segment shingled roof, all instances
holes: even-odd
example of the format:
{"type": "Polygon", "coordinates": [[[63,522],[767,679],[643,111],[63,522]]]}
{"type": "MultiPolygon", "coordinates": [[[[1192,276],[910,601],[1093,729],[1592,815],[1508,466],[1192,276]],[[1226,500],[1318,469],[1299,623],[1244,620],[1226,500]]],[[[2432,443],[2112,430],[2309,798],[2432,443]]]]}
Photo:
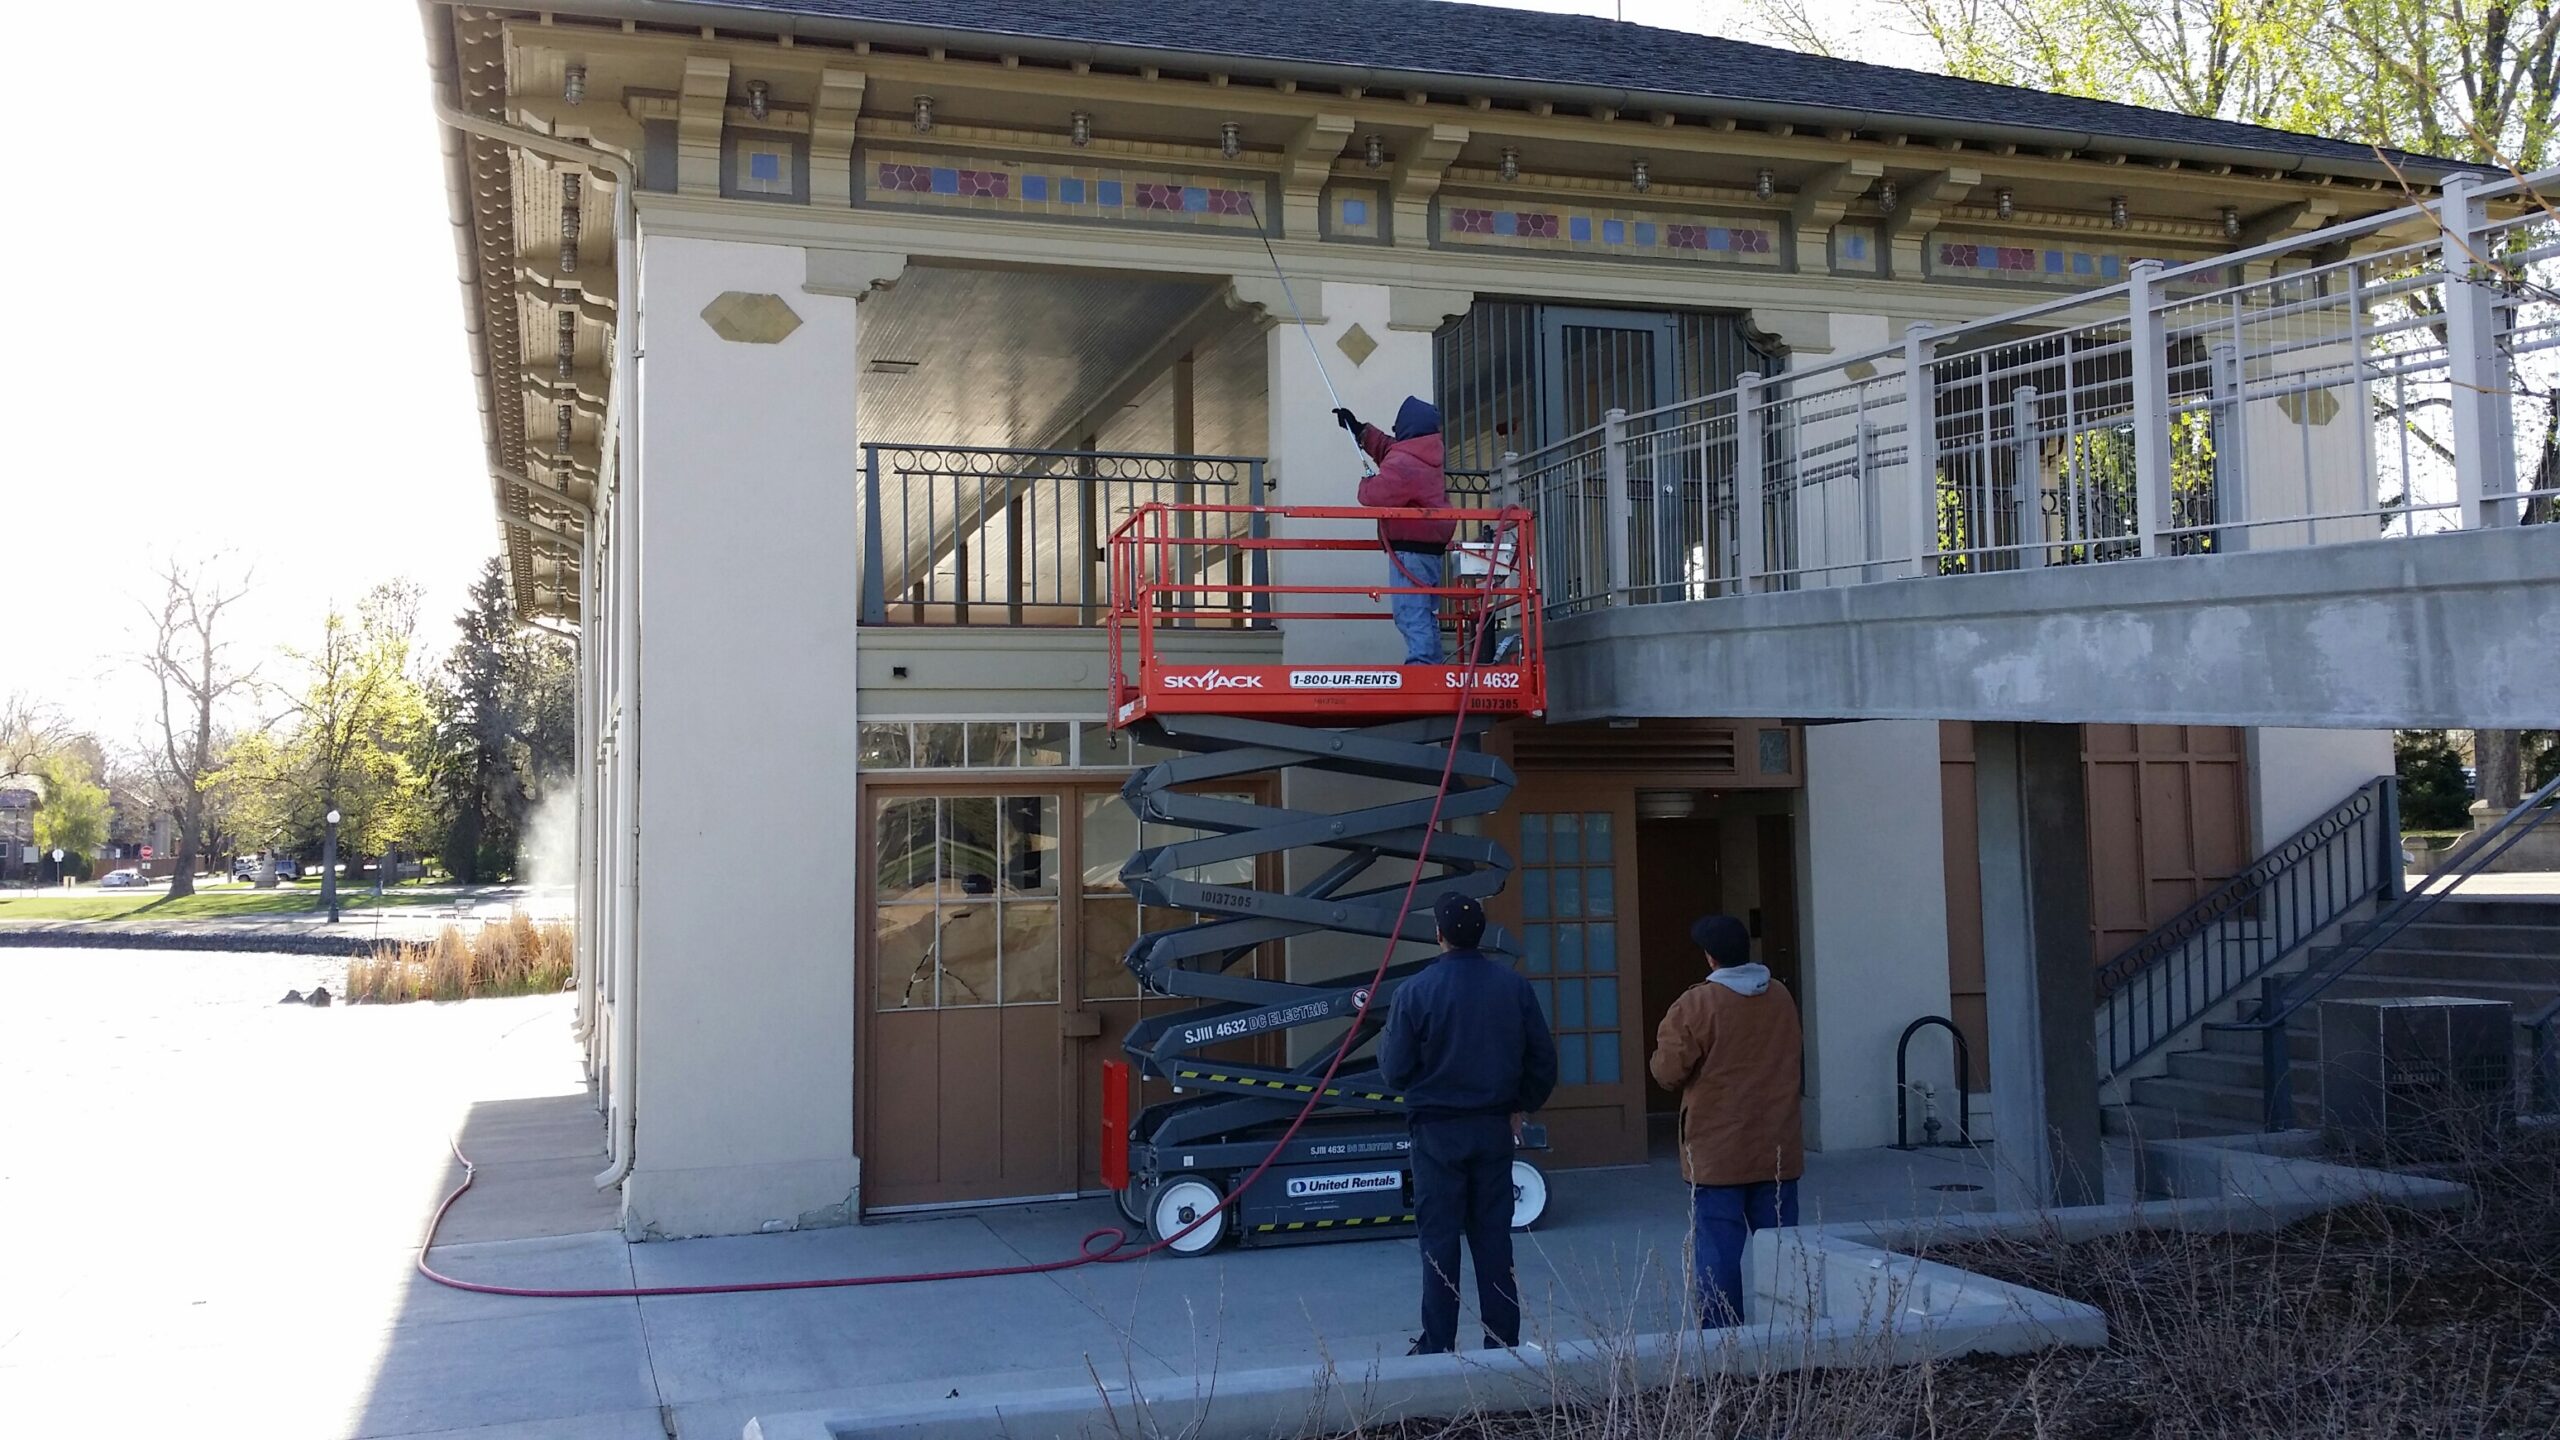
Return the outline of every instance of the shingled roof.
{"type": "MultiPolygon", "coordinates": [[[[1406,88],[1435,78],[1547,90],[1560,102],[1735,111],[1813,125],[1930,129],[1961,136],[2373,175],[2384,171],[2367,145],[2182,114],[1811,55],[1723,38],[1584,17],[1426,0],[662,0],[615,4],[599,7],[622,14],[721,11],[769,16],[782,30],[834,28],[1000,38],[1026,51],[1079,48],[1098,60],[1120,51],[1166,63],[1178,57],[1210,57],[1274,68],[1367,72],[1378,88],[1406,88]]],[[[2431,179],[2449,166],[2393,151],[2393,158],[2431,179]]]]}

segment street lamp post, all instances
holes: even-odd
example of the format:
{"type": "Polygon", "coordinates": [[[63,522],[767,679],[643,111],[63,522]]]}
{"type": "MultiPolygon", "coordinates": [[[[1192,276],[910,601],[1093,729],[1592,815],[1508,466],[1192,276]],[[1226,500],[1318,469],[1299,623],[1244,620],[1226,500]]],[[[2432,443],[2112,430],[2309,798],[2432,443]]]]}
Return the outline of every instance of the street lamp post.
{"type": "Polygon", "coordinates": [[[339,922],[339,906],[337,890],[338,846],[338,829],[341,819],[341,813],[333,807],[326,813],[325,820],[322,889],[322,902],[327,911],[328,922],[333,924],[339,922]]]}

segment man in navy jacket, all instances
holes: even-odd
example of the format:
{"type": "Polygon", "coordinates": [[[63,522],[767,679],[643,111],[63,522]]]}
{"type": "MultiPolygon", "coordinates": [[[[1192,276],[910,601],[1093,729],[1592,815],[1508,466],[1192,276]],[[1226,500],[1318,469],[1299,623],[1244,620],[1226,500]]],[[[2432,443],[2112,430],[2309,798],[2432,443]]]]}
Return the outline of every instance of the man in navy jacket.
{"type": "Polygon", "coordinates": [[[1543,1107],[1558,1081],[1556,1049],[1545,1017],[1529,985],[1513,969],[1476,951],[1487,925],[1477,901],[1452,894],[1439,900],[1435,917],[1444,954],[1397,991],[1379,1053],[1383,1078],[1404,1094],[1408,1109],[1424,1280],[1421,1335],[1410,1353],[1447,1353],[1455,1349],[1461,1238],[1473,1256],[1487,1349],[1516,1347],[1520,1339],[1520,1307],[1510,1234],[1516,1117],[1543,1107]]]}

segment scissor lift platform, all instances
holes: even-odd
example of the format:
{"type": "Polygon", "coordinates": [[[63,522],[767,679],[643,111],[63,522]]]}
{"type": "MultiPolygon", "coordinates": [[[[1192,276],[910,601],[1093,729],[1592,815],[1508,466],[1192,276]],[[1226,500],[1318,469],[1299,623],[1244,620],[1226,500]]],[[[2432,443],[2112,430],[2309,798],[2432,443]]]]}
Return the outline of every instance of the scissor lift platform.
{"type": "MultiPolygon", "coordinates": [[[[1105,1174],[1129,1216],[1178,1253],[1203,1253],[1233,1236],[1248,1244],[1286,1244],[1409,1232],[1415,1215],[1404,1102],[1363,1052],[1384,1028],[1396,988],[1431,962],[1421,958],[1322,982],[1259,978],[1241,964],[1261,947],[1321,932],[1432,944],[1436,901],[1450,893],[1482,899],[1502,889],[1513,862],[1495,840],[1430,827],[1494,814],[1514,788],[1510,768],[1480,745],[1497,717],[1543,710],[1544,676],[1528,517],[1516,511],[1452,511],[1464,537],[1442,587],[1273,585],[1263,558],[1272,551],[1368,551],[1389,577],[1384,551],[1360,532],[1401,511],[1157,506],[1138,511],[1114,534],[1111,555],[1112,720],[1173,757],[1136,772],[1122,792],[1136,817],[1192,837],[1138,850],[1121,875],[1140,904],[1192,913],[1199,923],[1141,935],[1125,960],[1148,993],[1204,1002],[1133,1026],[1104,1089],[1125,1098],[1129,1070],[1170,1083],[1176,1095],[1133,1116],[1106,1105],[1105,1174]],[[1344,608],[1400,593],[1431,593],[1475,662],[1438,665],[1207,665],[1167,662],[1155,642],[1161,630],[1264,612],[1279,599],[1290,621],[1385,621],[1384,610],[1344,608]],[[1372,801],[1346,810],[1315,810],[1200,793],[1201,788],[1290,771],[1330,773],[1368,781],[1372,801]],[[1216,1059],[1208,1052],[1295,1028],[1353,1024],[1351,1055],[1328,1083],[1332,1039],[1294,1066],[1216,1059]],[[1203,880],[1206,868],[1295,851],[1333,857],[1292,890],[1203,880]],[[1195,550],[1243,545],[1254,561],[1249,581],[1210,583],[1195,550]],[[1288,1126],[1313,1099],[1316,1108],[1293,1137],[1288,1126]],[[1427,874],[1406,886],[1428,845],[1427,874]],[[1229,1214],[1215,1212],[1242,1185],[1229,1214]]],[[[1546,1208],[1545,1178],[1525,1158],[1514,1164],[1515,1226],[1533,1224],[1546,1208]]],[[[1509,938],[1497,928],[1484,937],[1486,954],[1510,955],[1509,938]]],[[[1543,1130],[1526,1126],[1521,1148],[1543,1149],[1543,1130]]]]}

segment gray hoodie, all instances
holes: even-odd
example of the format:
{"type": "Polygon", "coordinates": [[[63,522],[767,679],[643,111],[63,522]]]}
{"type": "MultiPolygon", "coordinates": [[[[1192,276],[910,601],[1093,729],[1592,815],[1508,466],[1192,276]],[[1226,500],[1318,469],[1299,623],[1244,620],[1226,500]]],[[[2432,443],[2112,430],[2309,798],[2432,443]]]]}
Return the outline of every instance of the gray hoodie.
{"type": "Polygon", "coordinates": [[[1708,982],[1724,986],[1740,995],[1755,996],[1765,993],[1771,982],[1771,973],[1765,964],[1753,962],[1742,965],[1711,970],[1707,978],[1708,982]]]}

